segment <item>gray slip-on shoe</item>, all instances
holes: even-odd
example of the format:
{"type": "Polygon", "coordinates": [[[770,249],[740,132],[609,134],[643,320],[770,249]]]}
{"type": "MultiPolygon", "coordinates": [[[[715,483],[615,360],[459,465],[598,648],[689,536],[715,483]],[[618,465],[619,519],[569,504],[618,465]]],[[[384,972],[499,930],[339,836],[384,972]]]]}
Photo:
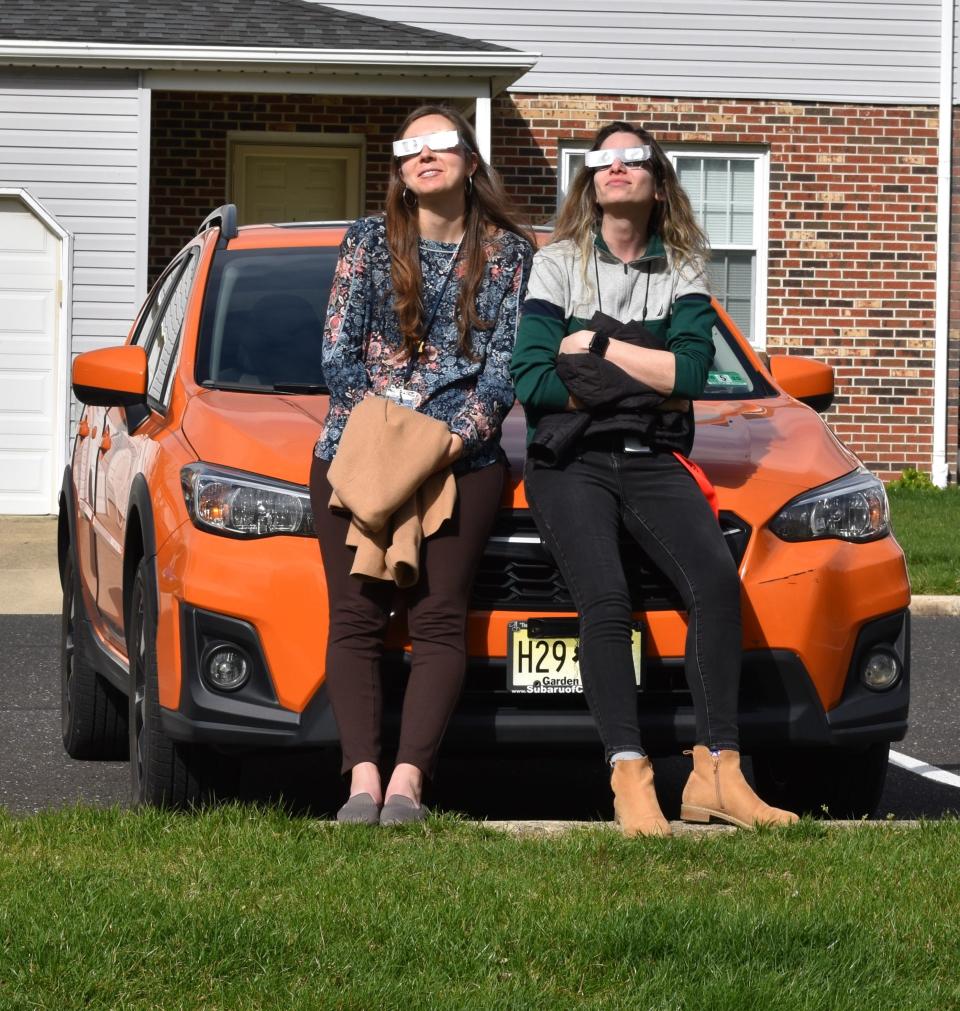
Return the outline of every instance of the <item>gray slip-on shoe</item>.
{"type": "Polygon", "coordinates": [[[411,799],[402,795],[393,795],[386,802],[380,812],[379,822],[381,826],[391,826],[403,824],[421,822],[425,820],[429,810],[422,804],[418,805],[411,799]]]}
{"type": "Polygon", "coordinates": [[[341,823],[347,823],[376,825],[380,824],[380,807],[375,801],[371,794],[364,792],[352,796],[337,812],[336,820],[341,823]]]}

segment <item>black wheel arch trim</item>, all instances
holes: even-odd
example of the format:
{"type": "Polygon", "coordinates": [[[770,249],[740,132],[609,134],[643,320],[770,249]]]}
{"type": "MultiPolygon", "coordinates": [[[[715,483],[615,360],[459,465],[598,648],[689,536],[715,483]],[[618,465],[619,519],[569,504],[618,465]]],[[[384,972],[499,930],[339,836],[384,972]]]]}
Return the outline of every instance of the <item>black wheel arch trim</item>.
{"type": "Polygon", "coordinates": [[[64,571],[66,555],[70,545],[76,543],[76,523],[75,500],[72,477],[72,466],[68,463],[64,469],[60,493],[58,499],[59,512],[58,523],[58,565],[61,587],[63,587],[64,571]]]}
{"type": "Polygon", "coordinates": [[[123,592],[125,633],[129,624],[129,607],[132,595],[133,583],[141,557],[146,561],[148,589],[153,595],[153,602],[156,608],[159,600],[159,588],[156,561],[157,549],[153,505],[148,485],[143,475],[139,472],[133,479],[128,502],[123,561],[123,592]],[[140,550],[133,550],[133,541],[139,536],[140,550]]]}
{"type": "MultiPolygon", "coordinates": [[[[75,601],[75,620],[83,622],[87,627],[87,635],[81,637],[87,647],[84,658],[94,670],[125,695],[128,690],[129,671],[103,644],[87,614],[81,597],[75,601]]],[[[72,467],[68,464],[65,468],[59,499],[58,544],[58,561],[61,583],[63,585],[67,553],[76,541],[76,523],[75,500],[72,478],[72,467]]]]}

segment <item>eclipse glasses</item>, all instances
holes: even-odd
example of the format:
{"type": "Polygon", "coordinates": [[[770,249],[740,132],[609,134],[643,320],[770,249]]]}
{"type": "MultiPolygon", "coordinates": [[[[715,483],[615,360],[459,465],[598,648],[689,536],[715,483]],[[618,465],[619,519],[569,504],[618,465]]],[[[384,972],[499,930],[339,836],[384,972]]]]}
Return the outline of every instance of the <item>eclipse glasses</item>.
{"type": "Polygon", "coordinates": [[[585,157],[585,165],[589,168],[600,168],[612,165],[615,160],[620,160],[623,165],[633,168],[639,167],[652,158],[653,152],[650,144],[637,147],[625,148],[609,148],[586,152],[585,157]]]}
{"type": "Polygon", "coordinates": [[[405,157],[418,154],[427,146],[432,151],[450,150],[460,145],[460,138],[457,130],[450,130],[397,140],[393,142],[393,154],[397,157],[405,157]]]}

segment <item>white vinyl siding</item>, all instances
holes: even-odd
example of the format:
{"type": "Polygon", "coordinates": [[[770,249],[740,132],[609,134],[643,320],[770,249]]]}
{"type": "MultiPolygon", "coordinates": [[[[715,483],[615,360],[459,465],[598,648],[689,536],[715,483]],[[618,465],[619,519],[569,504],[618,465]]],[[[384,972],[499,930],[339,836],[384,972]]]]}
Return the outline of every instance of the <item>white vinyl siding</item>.
{"type": "Polygon", "coordinates": [[[71,320],[72,353],[123,341],[143,296],[144,272],[139,258],[145,257],[144,236],[140,236],[147,198],[147,166],[141,164],[141,132],[149,130],[135,74],[62,73],[7,69],[0,71],[0,186],[21,187],[41,202],[74,237],[71,320]]]}
{"type": "Polygon", "coordinates": [[[328,4],[336,8],[543,54],[535,68],[511,87],[512,91],[587,93],[928,104],[936,102],[939,66],[940,0],[901,0],[897,2],[835,2],[827,0],[601,0],[591,5],[579,0],[536,0],[523,4],[473,0],[422,0],[417,4],[388,0],[328,4]]]}

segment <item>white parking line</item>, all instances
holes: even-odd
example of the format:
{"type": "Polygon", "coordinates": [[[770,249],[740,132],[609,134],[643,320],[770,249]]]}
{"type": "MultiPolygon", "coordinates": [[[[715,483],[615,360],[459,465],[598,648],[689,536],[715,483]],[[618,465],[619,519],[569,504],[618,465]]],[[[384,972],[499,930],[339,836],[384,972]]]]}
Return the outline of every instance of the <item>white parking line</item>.
{"type": "Polygon", "coordinates": [[[889,754],[889,763],[916,774],[926,779],[957,788],[960,788],[960,776],[940,768],[895,751],[891,750],[889,754]]]}

